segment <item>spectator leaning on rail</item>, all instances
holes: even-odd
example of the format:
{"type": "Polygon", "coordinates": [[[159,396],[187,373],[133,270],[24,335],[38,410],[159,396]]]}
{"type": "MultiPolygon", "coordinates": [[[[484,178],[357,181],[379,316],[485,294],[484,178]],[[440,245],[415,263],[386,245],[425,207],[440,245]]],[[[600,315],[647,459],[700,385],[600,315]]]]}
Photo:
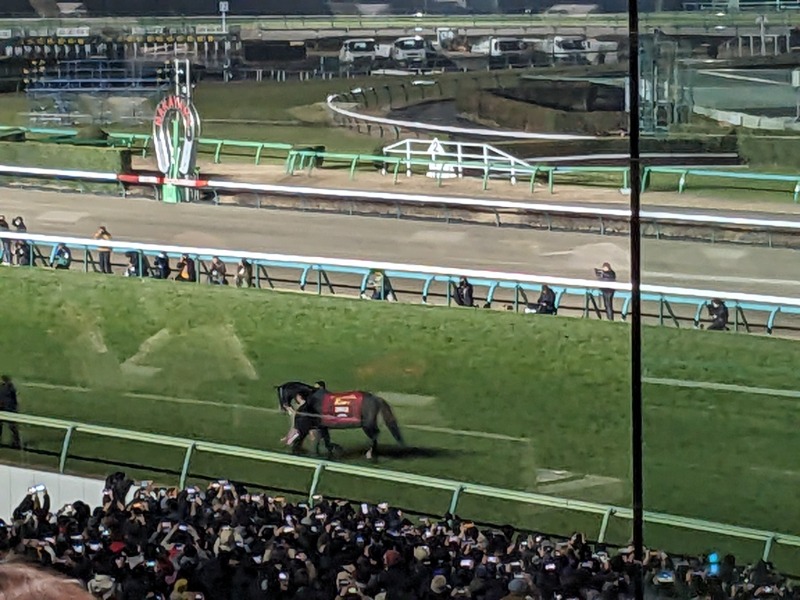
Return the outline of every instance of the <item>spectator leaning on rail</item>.
{"type": "Polygon", "coordinates": [[[52,251],[49,261],[50,266],[55,269],[65,270],[70,268],[72,260],[71,252],[65,244],[59,243],[52,251]]]}
{"type": "Polygon", "coordinates": [[[241,259],[241,260],[237,268],[235,279],[235,285],[238,287],[243,287],[247,288],[251,287],[253,278],[253,271],[252,264],[246,259],[241,259]]]}
{"type": "MultiPolygon", "coordinates": [[[[614,320],[614,314],[613,299],[616,292],[612,289],[601,289],[603,300],[603,307],[608,320],[614,320]]],[[[616,281],[616,274],[609,263],[605,262],[600,269],[595,269],[595,274],[598,279],[602,281],[616,281]]]]}
{"type": "Polygon", "coordinates": [[[708,327],[708,330],[728,330],[729,314],[728,309],[723,300],[716,298],[711,300],[706,306],[712,322],[708,327]]]}
{"type": "Polygon", "coordinates": [[[197,275],[195,265],[195,261],[187,254],[183,254],[176,266],[178,273],[174,279],[178,281],[193,282],[197,281],[197,275]]]}
{"type": "Polygon", "coordinates": [[[156,279],[168,279],[171,273],[171,269],[168,255],[164,252],[160,252],[154,260],[153,268],[151,272],[151,276],[156,279]]]}
{"type": "Polygon", "coordinates": [[[451,292],[451,296],[456,303],[460,306],[474,307],[474,302],[473,297],[474,291],[472,285],[466,277],[462,276],[457,287],[453,282],[450,282],[451,292]]]}
{"type": "Polygon", "coordinates": [[[209,284],[216,285],[228,285],[226,277],[227,270],[224,261],[223,263],[219,257],[213,256],[210,264],[207,278],[209,284]]]}

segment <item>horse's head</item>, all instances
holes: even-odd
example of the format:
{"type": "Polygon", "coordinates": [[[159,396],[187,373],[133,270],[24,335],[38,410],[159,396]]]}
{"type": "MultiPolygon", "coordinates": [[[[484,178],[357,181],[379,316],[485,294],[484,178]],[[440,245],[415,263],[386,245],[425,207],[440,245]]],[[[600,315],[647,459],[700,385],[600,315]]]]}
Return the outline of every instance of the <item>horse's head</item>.
{"type": "Polygon", "coordinates": [[[287,412],[291,406],[293,401],[299,396],[304,400],[316,389],[304,383],[300,382],[288,382],[276,387],[279,403],[279,407],[281,411],[287,412]]]}

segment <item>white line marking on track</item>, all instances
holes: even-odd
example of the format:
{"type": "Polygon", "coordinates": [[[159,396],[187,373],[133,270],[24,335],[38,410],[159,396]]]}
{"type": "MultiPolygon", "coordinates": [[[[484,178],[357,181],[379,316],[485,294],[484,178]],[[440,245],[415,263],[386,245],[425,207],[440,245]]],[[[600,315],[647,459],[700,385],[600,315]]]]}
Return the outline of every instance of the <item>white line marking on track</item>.
{"type": "Polygon", "coordinates": [[[704,389],[771,396],[795,398],[800,398],[800,391],[783,389],[745,386],[734,384],[727,384],[712,382],[692,381],[673,379],[662,379],[658,378],[644,377],[643,382],[648,384],[687,388],[704,389]]]}
{"type": "MultiPolygon", "coordinates": [[[[150,400],[180,404],[206,406],[221,408],[237,409],[276,414],[280,413],[280,409],[240,404],[232,404],[188,398],[142,393],[124,392],[120,395],[127,398],[150,400]]],[[[402,426],[411,429],[436,433],[444,433],[449,435],[525,443],[530,439],[487,432],[474,431],[435,427],[426,425],[404,424],[402,426]]],[[[90,388],[33,382],[20,383],[20,387],[69,391],[83,393],[88,393],[92,391],[90,388]]]]}

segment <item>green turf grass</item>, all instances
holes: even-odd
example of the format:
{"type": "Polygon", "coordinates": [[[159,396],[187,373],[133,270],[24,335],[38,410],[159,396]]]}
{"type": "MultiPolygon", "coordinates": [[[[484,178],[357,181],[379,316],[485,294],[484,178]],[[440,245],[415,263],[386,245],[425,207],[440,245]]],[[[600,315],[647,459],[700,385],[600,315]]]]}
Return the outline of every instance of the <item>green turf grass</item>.
{"type": "MultiPolygon", "coordinates": [[[[557,495],[628,505],[629,458],[628,325],[566,318],[539,318],[502,312],[399,305],[295,294],[7,268],[0,271],[1,366],[21,385],[21,410],[34,414],[280,451],[279,439],[287,429],[287,417],[245,407],[276,407],[273,385],[292,379],[326,379],[330,387],[435,396],[430,404],[397,404],[396,412],[410,444],[427,449],[427,454],[383,458],[381,467],[517,489],[549,491],[536,483],[536,469],[560,469],[622,480],[599,487],[559,491],[557,495]],[[501,441],[419,431],[412,424],[529,438],[528,442],[501,441]],[[149,399],[131,394],[155,394],[217,402],[222,406],[196,406],[149,399]],[[87,392],[31,387],[35,382],[88,387],[87,392]]],[[[646,509],[792,533],[800,531],[795,499],[800,448],[794,425],[797,401],[786,398],[645,386],[646,509]]],[[[796,383],[797,342],[751,336],[645,327],[645,365],[649,376],[790,388],[796,383]]],[[[488,519],[522,522],[532,528],[563,530],[578,525],[595,534],[598,519],[558,511],[510,506],[500,502],[466,500],[460,512],[488,519]]],[[[323,491],[375,499],[387,496],[407,506],[442,512],[449,494],[378,483],[358,484],[332,475],[323,480],[323,491]]],[[[240,461],[200,456],[193,469],[206,475],[239,477],[297,489],[307,486],[311,473],[240,461]]],[[[174,469],[180,467],[182,452],[77,435],[72,452],[174,469]]],[[[651,542],[702,550],[712,537],[652,529],[651,542]]],[[[362,465],[366,439],[360,431],[334,433],[352,455],[346,459],[362,465]]],[[[54,432],[26,429],[24,436],[33,448],[56,450],[61,438],[54,432]]],[[[100,473],[108,469],[71,460],[70,469],[100,473]]],[[[624,526],[611,529],[618,541],[626,541],[624,526]]],[[[757,553],[758,544],[725,546],[757,553]]],[[[393,440],[385,430],[381,441],[390,448],[393,440]]],[[[41,459],[28,453],[24,457],[34,465],[41,459]]],[[[18,456],[3,450],[0,457],[9,460],[18,456]]]]}

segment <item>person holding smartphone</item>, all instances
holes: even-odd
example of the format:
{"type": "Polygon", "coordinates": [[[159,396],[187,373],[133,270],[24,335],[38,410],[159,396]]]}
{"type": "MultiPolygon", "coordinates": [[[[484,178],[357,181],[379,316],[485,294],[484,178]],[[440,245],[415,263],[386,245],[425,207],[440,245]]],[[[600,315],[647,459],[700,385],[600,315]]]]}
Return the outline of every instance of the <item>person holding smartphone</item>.
{"type": "MultiPolygon", "coordinates": [[[[613,300],[615,292],[613,289],[601,289],[603,299],[604,309],[608,320],[614,321],[614,315],[613,300]]],[[[598,280],[616,282],[616,274],[609,262],[604,262],[600,269],[595,269],[595,274],[598,280]]]]}

